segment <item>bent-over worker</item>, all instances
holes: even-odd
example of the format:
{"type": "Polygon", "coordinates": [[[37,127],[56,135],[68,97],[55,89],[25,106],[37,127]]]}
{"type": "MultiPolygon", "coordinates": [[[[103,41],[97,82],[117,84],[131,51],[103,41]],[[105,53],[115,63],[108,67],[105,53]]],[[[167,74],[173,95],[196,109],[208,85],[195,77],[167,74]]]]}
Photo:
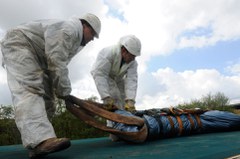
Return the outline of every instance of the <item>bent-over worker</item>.
{"type": "Polygon", "coordinates": [[[140,56],[141,50],[141,43],[139,39],[134,35],[128,35],[120,38],[119,42],[115,45],[105,48],[101,50],[92,69],[91,73],[94,79],[96,86],[101,98],[105,104],[111,107],[113,104],[117,106],[121,109],[125,109],[131,111],[135,110],[135,100],[137,91],[138,79],[138,75],[137,70],[138,64],[136,60],[135,61],[136,56],[140,56]]]}
{"type": "Polygon", "coordinates": [[[68,20],[39,20],[26,23],[9,30],[2,41],[1,46],[3,57],[3,61],[6,67],[8,83],[12,96],[15,113],[15,122],[20,132],[23,145],[25,148],[29,149],[29,157],[33,158],[68,148],[70,145],[70,140],[67,138],[57,138],[53,127],[50,120],[55,110],[55,97],[65,99],[65,101],[71,92],[71,86],[68,74],[68,70],[67,66],[71,60],[85,45],[96,37],[97,37],[98,39],[101,27],[101,23],[99,19],[96,15],[88,13],[78,18],[71,18],[68,20]]]}

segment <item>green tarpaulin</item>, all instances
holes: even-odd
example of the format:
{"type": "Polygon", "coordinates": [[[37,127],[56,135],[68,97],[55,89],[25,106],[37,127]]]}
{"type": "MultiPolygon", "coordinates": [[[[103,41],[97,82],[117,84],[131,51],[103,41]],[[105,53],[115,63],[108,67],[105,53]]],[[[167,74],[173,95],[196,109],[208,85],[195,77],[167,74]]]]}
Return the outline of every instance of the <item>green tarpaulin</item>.
{"type": "MultiPolygon", "coordinates": [[[[124,142],[113,142],[107,138],[96,138],[92,139],[72,140],[72,145],[69,149],[56,153],[50,154],[42,159],[152,159],[150,158],[157,159],[223,159],[232,156],[240,154],[240,130],[235,132],[214,133],[208,134],[203,134],[183,137],[173,138],[151,141],[141,144],[132,144],[124,142]]],[[[10,146],[0,146],[0,159],[27,159],[28,155],[27,151],[20,145],[12,145],[10,146]]]]}

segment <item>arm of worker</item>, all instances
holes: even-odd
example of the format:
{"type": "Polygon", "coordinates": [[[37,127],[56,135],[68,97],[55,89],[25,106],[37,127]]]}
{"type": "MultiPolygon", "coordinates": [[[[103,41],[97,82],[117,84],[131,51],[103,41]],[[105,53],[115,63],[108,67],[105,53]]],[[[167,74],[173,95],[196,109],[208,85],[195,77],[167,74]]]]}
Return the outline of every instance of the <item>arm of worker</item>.
{"type": "Polygon", "coordinates": [[[45,34],[45,50],[47,58],[48,64],[48,69],[50,76],[51,80],[53,81],[53,85],[55,92],[58,97],[63,97],[69,95],[71,91],[71,85],[70,80],[68,76],[69,72],[67,66],[69,62],[69,55],[71,51],[72,47],[72,41],[74,37],[68,29],[59,28],[59,26],[50,26],[47,30],[45,34]]]}
{"type": "Polygon", "coordinates": [[[130,111],[134,111],[135,109],[135,101],[137,89],[138,80],[137,67],[138,65],[136,61],[133,61],[133,62],[130,66],[127,72],[127,74],[125,80],[124,79],[125,85],[125,92],[126,96],[125,103],[125,110],[130,111]]]}

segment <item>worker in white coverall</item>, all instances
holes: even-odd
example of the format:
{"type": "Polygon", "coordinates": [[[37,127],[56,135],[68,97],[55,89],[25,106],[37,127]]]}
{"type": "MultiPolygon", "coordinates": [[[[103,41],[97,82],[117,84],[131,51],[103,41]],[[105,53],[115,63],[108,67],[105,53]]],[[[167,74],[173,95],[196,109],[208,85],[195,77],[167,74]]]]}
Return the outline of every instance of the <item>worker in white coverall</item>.
{"type": "Polygon", "coordinates": [[[65,99],[66,101],[71,92],[71,84],[68,75],[68,70],[67,66],[72,58],[89,42],[95,38],[96,36],[98,39],[101,28],[101,23],[98,17],[93,14],[88,13],[79,18],[75,17],[68,20],[42,20],[26,23],[8,31],[1,43],[1,49],[3,56],[3,62],[6,67],[8,83],[12,96],[15,113],[15,121],[21,135],[23,146],[29,149],[29,157],[33,158],[68,148],[70,145],[70,140],[67,138],[57,138],[52,125],[49,120],[55,112],[55,97],[65,99]]]}
{"type": "Polygon", "coordinates": [[[120,39],[118,44],[105,48],[101,50],[92,69],[91,73],[94,79],[96,86],[101,98],[105,104],[118,106],[120,109],[133,110],[135,109],[135,101],[137,89],[138,79],[137,69],[138,65],[135,59],[136,56],[140,56],[141,50],[141,42],[136,36],[132,35],[127,35],[120,39]]]}
{"type": "MultiPolygon", "coordinates": [[[[117,44],[103,49],[99,53],[95,63],[93,66],[91,73],[95,82],[97,89],[104,104],[111,109],[112,105],[116,106],[120,109],[124,109],[130,111],[135,111],[135,101],[137,89],[138,81],[138,76],[137,69],[138,65],[135,59],[136,56],[140,56],[141,50],[141,43],[139,39],[134,35],[128,35],[121,38],[117,44]]],[[[110,137],[113,141],[117,140],[114,135],[110,135],[110,137]]],[[[107,121],[107,126],[111,126],[111,121],[107,121]]]]}

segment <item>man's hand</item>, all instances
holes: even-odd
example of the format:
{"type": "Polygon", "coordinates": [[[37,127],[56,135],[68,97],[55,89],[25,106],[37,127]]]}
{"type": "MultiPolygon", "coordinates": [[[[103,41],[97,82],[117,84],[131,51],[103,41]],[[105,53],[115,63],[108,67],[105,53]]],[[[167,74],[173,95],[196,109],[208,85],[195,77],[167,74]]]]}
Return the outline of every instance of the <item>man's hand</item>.
{"type": "Polygon", "coordinates": [[[124,109],[127,111],[132,112],[136,110],[134,104],[136,103],[134,102],[136,101],[132,100],[129,99],[125,101],[125,104],[124,109]]]}
{"type": "Polygon", "coordinates": [[[108,110],[112,110],[113,108],[114,103],[114,99],[108,96],[109,97],[104,98],[103,100],[104,106],[105,104],[105,109],[108,110]]]}

